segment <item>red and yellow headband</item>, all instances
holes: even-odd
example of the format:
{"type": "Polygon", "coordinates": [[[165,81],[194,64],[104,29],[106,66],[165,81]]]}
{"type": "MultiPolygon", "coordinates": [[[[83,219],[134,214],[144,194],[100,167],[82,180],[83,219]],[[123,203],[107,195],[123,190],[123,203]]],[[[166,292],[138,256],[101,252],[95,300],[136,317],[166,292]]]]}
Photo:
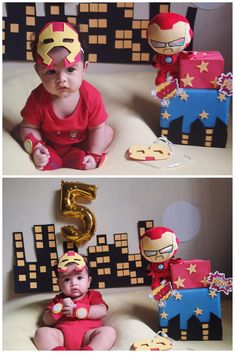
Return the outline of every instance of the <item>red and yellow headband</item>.
{"type": "Polygon", "coordinates": [[[69,52],[68,56],[64,60],[64,64],[66,68],[80,61],[82,48],[79,39],[78,34],[74,28],[69,23],[63,22],[48,22],[42,29],[39,34],[38,42],[37,47],[37,55],[38,53],[37,63],[50,67],[53,65],[53,61],[48,54],[50,50],[56,47],[62,47],[66,48],[69,52]]]}
{"type": "Polygon", "coordinates": [[[75,268],[74,269],[78,271],[82,271],[87,268],[84,258],[81,255],[74,251],[69,251],[60,257],[57,267],[57,271],[60,272],[66,272],[68,268],[68,265],[73,264],[74,264],[75,268]]]}

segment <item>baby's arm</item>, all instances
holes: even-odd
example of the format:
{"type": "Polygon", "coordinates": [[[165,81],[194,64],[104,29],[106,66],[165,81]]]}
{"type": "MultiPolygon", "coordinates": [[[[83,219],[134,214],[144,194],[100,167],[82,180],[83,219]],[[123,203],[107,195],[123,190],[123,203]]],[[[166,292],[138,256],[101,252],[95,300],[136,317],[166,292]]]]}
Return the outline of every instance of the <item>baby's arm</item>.
{"type": "Polygon", "coordinates": [[[30,133],[37,139],[40,141],[42,140],[41,133],[40,135],[39,127],[35,126],[36,125],[29,124],[22,122],[20,125],[20,136],[22,141],[24,142],[27,137],[30,133]]]}
{"type": "Polygon", "coordinates": [[[105,150],[111,142],[113,137],[113,132],[110,126],[106,125],[106,123],[104,122],[96,127],[89,129],[88,146],[88,155],[86,155],[84,159],[85,169],[92,169],[96,168],[99,163],[99,160],[105,150]]]}
{"type": "Polygon", "coordinates": [[[42,318],[44,323],[49,326],[52,326],[56,321],[56,320],[52,315],[50,310],[48,309],[46,309],[43,314],[42,318]]]}
{"type": "Polygon", "coordinates": [[[103,318],[107,313],[107,308],[105,304],[98,304],[94,305],[91,305],[87,319],[96,320],[103,318]]]}
{"type": "Polygon", "coordinates": [[[48,149],[44,146],[42,142],[42,138],[38,127],[33,125],[27,124],[23,122],[20,127],[20,136],[23,143],[28,140],[34,140],[31,147],[30,141],[29,143],[30,148],[26,151],[31,154],[32,154],[35,165],[38,169],[43,169],[44,166],[48,163],[50,156],[48,149]],[[29,139],[30,135],[33,138],[29,139]]]}

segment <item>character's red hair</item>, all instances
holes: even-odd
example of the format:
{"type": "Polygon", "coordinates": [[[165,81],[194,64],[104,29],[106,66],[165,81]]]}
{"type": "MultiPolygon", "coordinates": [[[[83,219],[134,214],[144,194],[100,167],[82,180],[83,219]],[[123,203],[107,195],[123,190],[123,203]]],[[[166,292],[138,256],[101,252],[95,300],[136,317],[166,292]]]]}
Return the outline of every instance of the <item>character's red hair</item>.
{"type": "MultiPolygon", "coordinates": [[[[162,238],[163,234],[167,232],[169,232],[175,234],[171,229],[163,227],[155,227],[148,230],[143,234],[142,238],[145,237],[147,237],[151,239],[152,240],[154,240],[162,238]]],[[[176,236],[176,241],[178,245],[179,243],[179,241],[176,236]]]]}
{"type": "Polygon", "coordinates": [[[190,36],[192,39],[193,33],[193,32],[190,26],[190,24],[188,20],[182,15],[175,13],[160,13],[156,15],[150,20],[149,26],[151,24],[156,24],[163,30],[165,30],[172,29],[174,24],[178,23],[179,22],[184,22],[188,24],[189,24],[190,30],[190,36]]]}

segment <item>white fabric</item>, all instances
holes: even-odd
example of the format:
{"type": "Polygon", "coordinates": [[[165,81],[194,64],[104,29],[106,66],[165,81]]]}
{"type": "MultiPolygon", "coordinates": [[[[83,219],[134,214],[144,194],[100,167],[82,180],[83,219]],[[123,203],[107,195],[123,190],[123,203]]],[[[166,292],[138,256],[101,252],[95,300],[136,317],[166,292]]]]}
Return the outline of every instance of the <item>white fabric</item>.
{"type": "MultiPolygon", "coordinates": [[[[131,345],[136,341],[147,338],[151,339],[158,330],[158,318],[156,302],[149,299],[150,290],[147,286],[143,288],[138,288],[124,289],[121,293],[118,289],[106,290],[101,291],[103,296],[109,307],[108,314],[104,323],[115,328],[117,333],[117,340],[112,350],[129,350],[131,345]]],[[[38,326],[37,322],[43,310],[54,294],[38,294],[25,296],[18,299],[11,300],[3,309],[3,350],[20,350],[24,351],[37,350],[32,341],[35,331],[38,326]]],[[[232,350],[232,326],[231,322],[232,310],[232,304],[230,300],[225,300],[222,305],[223,311],[223,341],[173,341],[173,350],[210,350],[214,351],[219,350],[232,350]]]]}

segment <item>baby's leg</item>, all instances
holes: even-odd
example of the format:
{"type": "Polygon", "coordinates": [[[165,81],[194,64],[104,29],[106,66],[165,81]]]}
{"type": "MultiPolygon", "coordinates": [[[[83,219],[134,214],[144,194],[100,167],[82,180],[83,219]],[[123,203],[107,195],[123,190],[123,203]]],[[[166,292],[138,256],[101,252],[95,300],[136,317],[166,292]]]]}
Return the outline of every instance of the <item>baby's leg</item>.
{"type": "Polygon", "coordinates": [[[105,151],[110,144],[111,144],[113,138],[114,132],[113,134],[113,130],[109,125],[105,125],[105,135],[104,139],[105,147],[103,152],[105,152],[105,151]]]}
{"type": "MultiPolygon", "coordinates": [[[[49,159],[47,164],[41,168],[39,168],[37,169],[44,170],[54,170],[62,167],[63,163],[62,159],[60,157],[54,149],[47,145],[42,147],[42,148],[46,148],[49,153],[49,159]]],[[[35,153],[33,156],[36,167],[38,167],[38,166],[35,159],[35,153]]]]}
{"type": "Polygon", "coordinates": [[[81,350],[87,350],[90,348],[94,350],[110,350],[112,347],[114,343],[116,338],[116,334],[115,330],[111,327],[107,326],[103,326],[98,328],[89,330],[85,335],[83,339],[81,350]]]}
{"type": "Polygon", "coordinates": [[[63,167],[68,168],[70,168],[82,170],[84,169],[84,166],[83,161],[86,154],[84,151],[77,147],[74,147],[62,157],[63,161],[63,167]]]}
{"type": "Polygon", "coordinates": [[[41,327],[36,330],[34,337],[34,342],[38,350],[52,350],[56,347],[63,347],[64,345],[64,340],[63,333],[59,330],[55,328],[47,327],[41,327]]]}

